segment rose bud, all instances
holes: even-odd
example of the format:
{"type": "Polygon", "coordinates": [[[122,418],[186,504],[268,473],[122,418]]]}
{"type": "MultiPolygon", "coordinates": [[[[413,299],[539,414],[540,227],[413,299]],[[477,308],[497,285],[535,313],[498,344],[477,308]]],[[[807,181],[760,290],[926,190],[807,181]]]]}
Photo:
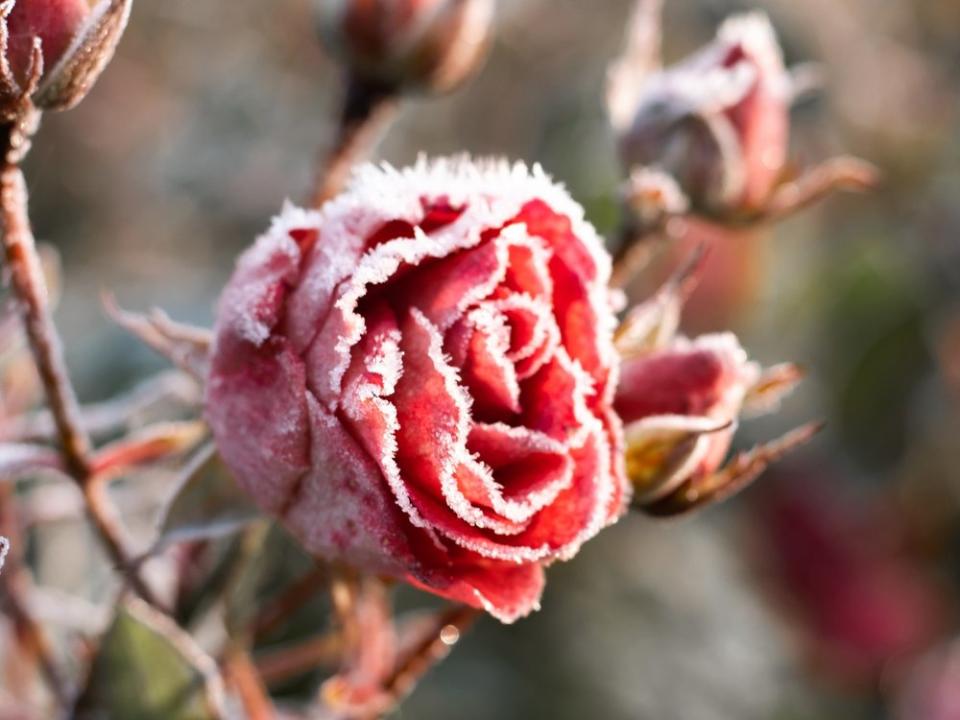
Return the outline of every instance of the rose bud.
{"type": "Polygon", "coordinates": [[[611,120],[618,133],[622,158],[628,172],[638,166],[656,166],[674,176],[697,210],[720,217],[762,209],[785,170],[789,132],[789,106],[793,96],[791,76],[784,65],[781,51],[768,18],[758,12],[727,19],[712,43],[679,64],[666,69],[656,69],[650,59],[654,50],[659,52],[659,36],[651,32],[649,20],[632,31],[643,35],[629,43],[646,42],[652,48],[645,54],[628,44],[628,53],[612,70],[609,97],[611,120]],[[646,72],[631,71],[630,65],[643,62],[646,72]]]}
{"type": "Polygon", "coordinates": [[[321,36],[330,51],[349,67],[350,71],[361,80],[390,92],[405,90],[445,92],[453,89],[477,70],[485,56],[492,27],[494,0],[319,0],[319,23],[321,36]]]}
{"type": "MultiPolygon", "coordinates": [[[[614,405],[624,424],[626,473],[634,488],[634,504],[652,514],[675,514],[721,498],[755,477],[767,462],[787,449],[778,443],[739,457],[727,467],[723,466],[742,411],[769,412],[799,379],[799,372],[791,365],[776,366],[765,373],[749,359],[734,335],[727,333],[702,336],[692,341],[677,337],[667,347],[625,358],[614,405]]],[[[802,439],[788,436],[789,446],[802,439]]]]}
{"type": "Polygon", "coordinates": [[[261,509],[279,518],[310,552],[404,580],[439,595],[485,609],[505,623],[537,608],[547,564],[574,556],[581,544],[620,516],[628,487],[622,473],[620,424],[611,407],[619,362],[612,341],[614,322],[608,285],[610,259],[579,206],[537,168],[461,159],[421,162],[405,171],[364,165],[346,190],[315,213],[287,207],[241,260],[219,303],[205,411],[223,459],[261,509]]]}
{"type": "Polygon", "coordinates": [[[86,0],[8,0],[0,6],[0,20],[3,24],[0,46],[5,63],[0,69],[0,85],[8,113],[12,111],[12,103],[29,94],[34,105],[41,109],[63,110],[73,106],[85,96],[111,58],[128,19],[132,0],[101,0],[92,7],[86,0]]]}

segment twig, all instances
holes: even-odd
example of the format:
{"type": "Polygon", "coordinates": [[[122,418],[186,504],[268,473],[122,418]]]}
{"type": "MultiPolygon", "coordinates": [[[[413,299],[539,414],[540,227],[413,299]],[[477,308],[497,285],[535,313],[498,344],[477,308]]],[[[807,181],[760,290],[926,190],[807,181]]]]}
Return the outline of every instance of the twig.
{"type": "Polygon", "coordinates": [[[3,592],[6,607],[23,643],[29,647],[37,659],[40,670],[54,697],[61,707],[66,707],[71,694],[69,685],[60,670],[50,642],[43,628],[33,615],[29,601],[31,580],[26,569],[22,564],[19,551],[19,530],[12,506],[13,488],[8,484],[0,484],[0,531],[13,540],[14,548],[7,556],[5,566],[0,574],[0,588],[3,592]]]}
{"type": "MultiPolygon", "coordinates": [[[[81,424],[85,432],[94,436],[105,436],[113,434],[126,428],[136,416],[163,402],[172,401],[185,405],[197,404],[200,395],[196,381],[179,371],[169,370],[146,380],[125,393],[100,403],[81,406],[81,424]]],[[[6,440],[27,441],[50,440],[56,436],[56,428],[49,410],[41,410],[4,420],[0,433],[6,440]]]]}
{"type": "Polygon", "coordinates": [[[61,345],[47,305],[47,293],[41,265],[27,214],[27,193],[23,174],[18,165],[5,161],[0,175],[0,210],[3,220],[5,254],[13,287],[21,303],[24,322],[29,341],[57,431],[67,465],[75,476],[84,478],[89,472],[88,460],[90,442],[80,423],[78,403],[68,378],[61,345]]]}
{"type": "Polygon", "coordinates": [[[462,635],[475,621],[481,613],[477,609],[465,606],[455,606],[437,615],[434,623],[419,642],[407,653],[399,659],[395,669],[385,683],[384,689],[394,707],[412,692],[418,682],[432,667],[445,658],[462,635]]]}
{"type": "Polygon", "coordinates": [[[379,140],[380,136],[396,115],[398,102],[393,92],[385,88],[379,88],[348,75],[345,85],[345,97],[336,138],[332,147],[318,164],[313,185],[308,201],[310,206],[318,208],[341,191],[354,164],[367,156],[379,140]]]}
{"type": "Polygon", "coordinates": [[[94,481],[90,461],[91,442],[82,425],[78,402],[68,375],[59,337],[50,312],[43,273],[28,215],[26,183],[19,162],[32,130],[36,125],[35,111],[28,110],[25,116],[5,127],[0,187],[0,214],[3,226],[3,243],[13,288],[20,302],[28,339],[58,435],[65,463],[72,477],[82,489],[90,518],[112,561],[127,578],[134,591],[150,604],[157,605],[155,596],[129,563],[130,559],[116,515],[100,485],[94,481]]]}
{"type": "Polygon", "coordinates": [[[314,670],[319,666],[330,666],[339,662],[343,645],[342,637],[338,632],[310,638],[300,643],[285,646],[260,653],[255,663],[259,673],[266,684],[271,685],[314,670]]]}
{"type": "Polygon", "coordinates": [[[235,690],[242,706],[246,720],[273,720],[278,716],[263,681],[251,659],[248,652],[240,647],[232,647],[227,651],[222,670],[226,684],[235,690]]]}

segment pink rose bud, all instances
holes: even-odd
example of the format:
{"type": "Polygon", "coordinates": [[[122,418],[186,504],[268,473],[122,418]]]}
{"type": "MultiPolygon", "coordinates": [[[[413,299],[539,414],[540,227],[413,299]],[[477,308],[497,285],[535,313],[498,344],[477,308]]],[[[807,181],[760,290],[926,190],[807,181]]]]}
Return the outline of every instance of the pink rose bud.
{"type": "Polygon", "coordinates": [[[677,338],[668,348],[624,360],[614,405],[624,424],[627,475],[634,487],[636,503],[643,506],[662,500],[686,483],[718,471],[726,457],[745,398],[761,375],[759,367],[749,359],[732,333],[702,336],[693,341],[677,338]]]}
{"type": "Polygon", "coordinates": [[[368,83],[392,91],[408,89],[444,92],[453,89],[477,70],[485,56],[492,27],[494,0],[319,0],[320,33],[329,50],[345,63],[356,76],[368,83]]]}
{"type": "Polygon", "coordinates": [[[82,27],[91,11],[87,0],[17,0],[6,20],[8,43],[6,58],[15,79],[21,86],[25,83],[30,64],[34,38],[40,38],[44,69],[48,71],[58,63],[82,27]]]}
{"type": "Polygon", "coordinates": [[[310,552],[404,579],[436,594],[487,610],[502,621],[513,621],[538,607],[546,564],[575,555],[580,545],[621,515],[628,487],[622,475],[620,424],[611,407],[619,362],[612,342],[614,320],[608,287],[610,259],[579,206],[538,168],[462,159],[422,162],[406,170],[368,166],[359,169],[347,191],[314,213],[288,206],[241,260],[220,301],[205,409],[221,454],[241,485],[264,510],[278,517],[310,552]]]}
{"type": "Polygon", "coordinates": [[[656,166],[677,178],[684,192],[698,209],[719,216],[762,209],[785,168],[789,135],[789,111],[792,84],[773,30],[765,15],[754,13],[728,19],[721,27],[715,40],[696,54],[672,67],[651,72],[639,80],[620,66],[611,87],[611,118],[620,136],[621,153],[628,170],[638,166],[656,166]],[[623,87],[625,78],[642,83],[640,89],[623,87]]]}
{"type": "Polygon", "coordinates": [[[4,23],[5,37],[0,34],[0,49],[6,62],[0,69],[0,96],[5,114],[21,112],[21,99],[28,95],[36,108],[60,111],[72,107],[86,95],[112,56],[128,20],[132,0],[100,0],[91,6],[86,0],[7,0],[0,5],[0,22],[4,23]],[[40,49],[36,57],[40,64],[34,65],[35,48],[40,49]]]}

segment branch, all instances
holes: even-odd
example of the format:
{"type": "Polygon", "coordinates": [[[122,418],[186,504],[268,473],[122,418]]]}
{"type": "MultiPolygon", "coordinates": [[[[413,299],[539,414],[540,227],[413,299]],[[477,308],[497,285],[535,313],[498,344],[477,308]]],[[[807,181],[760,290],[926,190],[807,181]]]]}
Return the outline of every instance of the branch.
{"type": "Polygon", "coordinates": [[[50,642],[44,630],[33,614],[29,600],[32,582],[28,572],[22,563],[19,551],[19,528],[12,507],[14,492],[11,485],[3,483],[0,487],[0,533],[12,539],[4,541],[5,566],[0,573],[0,590],[11,619],[18,630],[20,642],[29,647],[37,659],[40,670],[53,695],[61,707],[67,707],[71,696],[69,685],[59,668],[50,642]],[[12,552],[7,552],[13,542],[12,552]]]}
{"type": "Polygon", "coordinates": [[[90,458],[91,442],[81,423],[79,406],[67,372],[60,340],[50,312],[44,277],[28,215],[26,183],[19,163],[32,131],[36,126],[36,112],[29,108],[23,115],[6,127],[0,176],[0,215],[3,227],[3,243],[13,289],[21,304],[21,311],[29,342],[56,429],[66,467],[83,492],[89,515],[112,561],[127,577],[133,590],[149,603],[156,605],[157,601],[149,587],[129,565],[131,554],[127,551],[119,523],[101,485],[93,481],[90,458]]]}

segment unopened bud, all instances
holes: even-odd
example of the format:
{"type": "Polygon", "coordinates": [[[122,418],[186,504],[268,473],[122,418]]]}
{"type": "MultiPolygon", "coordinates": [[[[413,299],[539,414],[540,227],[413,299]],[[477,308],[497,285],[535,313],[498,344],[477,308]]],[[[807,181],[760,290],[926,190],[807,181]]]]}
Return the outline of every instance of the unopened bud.
{"type": "Polygon", "coordinates": [[[493,20],[494,0],[319,0],[319,19],[321,36],[329,51],[347,65],[351,73],[367,83],[392,91],[411,90],[446,92],[458,86],[479,68],[486,54],[493,20]]]}
{"type": "Polygon", "coordinates": [[[6,114],[11,115],[27,96],[35,107],[48,110],[63,110],[74,106],[86,95],[112,56],[128,19],[132,0],[101,0],[91,8],[86,0],[7,0],[0,5],[0,21],[3,25],[0,35],[0,51],[3,61],[0,71],[0,90],[6,114]]]}
{"type": "Polygon", "coordinates": [[[620,137],[622,157],[627,169],[656,165],[674,177],[697,210],[718,216],[750,212],[763,208],[781,177],[786,163],[792,84],[773,30],[765,16],[756,13],[729,19],[720,29],[714,42],[676,66],[644,75],[641,89],[625,87],[625,79],[631,77],[622,70],[613,76],[610,98],[611,118],[620,137]],[[631,114],[623,109],[632,103],[631,114]]]}

